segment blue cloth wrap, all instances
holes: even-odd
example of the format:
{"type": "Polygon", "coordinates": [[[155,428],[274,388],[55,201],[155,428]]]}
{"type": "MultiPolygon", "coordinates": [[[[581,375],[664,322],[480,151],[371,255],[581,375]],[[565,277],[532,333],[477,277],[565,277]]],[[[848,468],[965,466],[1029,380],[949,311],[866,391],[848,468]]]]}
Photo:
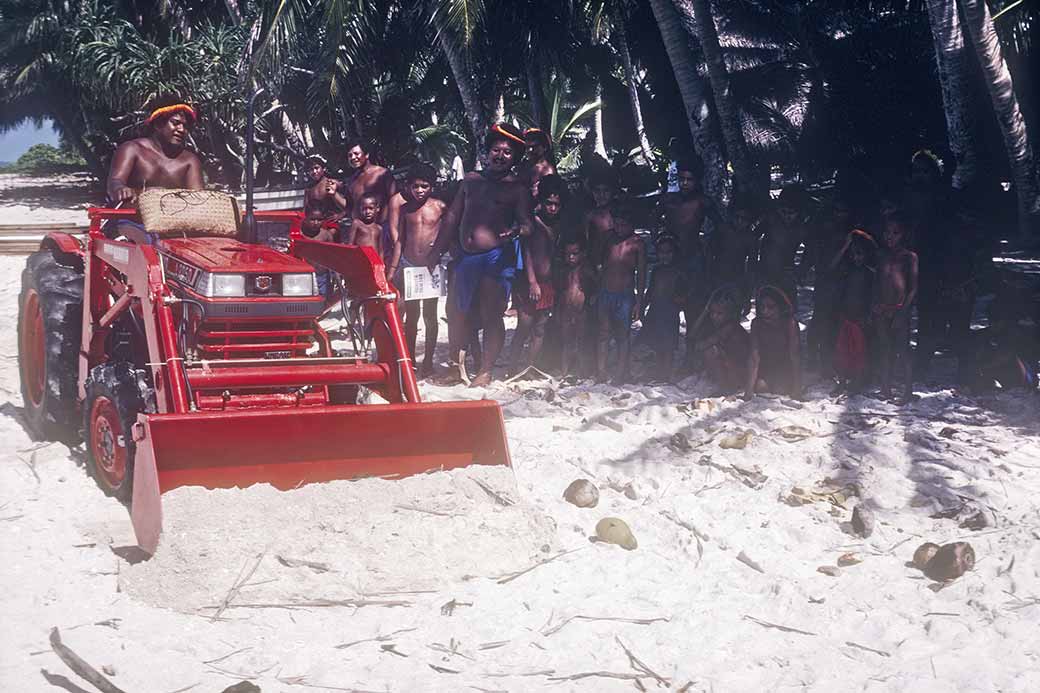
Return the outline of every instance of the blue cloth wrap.
{"type": "Polygon", "coordinates": [[[599,309],[607,312],[612,321],[622,322],[630,326],[632,319],[632,313],[635,303],[635,296],[631,291],[613,292],[603,289],[598,296],[598,301],[599,309]]]}
{"type": "Polygon", "coordinates": [[[468,313],[483,278],[488,277],[494,280],[504,291],[507,301],[510,296],[512,282],[518,269],[523,268],[517,252],[518,238],[514,243],[496,247],[481,253],[464,253],[454,265],[454,277],[453,281],[456,307],[464,313],[468,313]]]}

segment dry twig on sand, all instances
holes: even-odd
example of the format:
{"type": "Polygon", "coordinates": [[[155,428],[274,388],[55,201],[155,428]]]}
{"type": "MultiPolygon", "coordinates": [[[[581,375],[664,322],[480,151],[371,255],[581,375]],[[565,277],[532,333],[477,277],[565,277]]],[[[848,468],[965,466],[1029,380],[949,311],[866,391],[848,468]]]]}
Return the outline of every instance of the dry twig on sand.
{"type": "Polygon", "coordinates": [[[439,516],[450,517],[458,517],[460,514],[445,511],[423,508],[418,506],[406,505],[395,505],[394,508],[404,510],[422,513],[439,516]]]}
{"type": "Polygon", "coordinates": [[[306,676],[296,676],[292,677],[278,677],[276,680],[286,685],[303,687],[315,689],[337,691],[348,693],[380,693],[377,691],[366,690],[336,686],[307,683],[306,676]]]}
{"type": "Polygon", "coordinates": [[[512,581],[533,570],[541,566],[549,563],[569,554],[584,550],[589,547],[579,547],[579,548],[567,550],[559,553],[554,556],[544,559],[525,569],[509,574],[502,576],[497,580],[498,584],[505,584],[512,581]]]}
{"type": "Polygon", "coordinates": [[[549,677],[549,681],[571,681],[594,677],[624,680],[637,680],[646,676],[645,674],[620,673],[616,672],[600,671],[578,673],[567,676],[549,677]]]}
{"type": "Polygon", "coordinates": [[[363,639],[334,646],[335,649],[345,649],[358,644],[369,642],[385,642],[392,639],[396,635],[417,630],[416,627],[410,628],[400,629],[393,632],[372,638],[363,639]]]}
{"type": "Polygon", "coordinates": [[[225,608],[238,609],[262,609],[273,608],[292,609],[315,608],[342,607],[358,608],[370,606],[397,607],[413,606],[412,602],[400,600],[337,599],[336,599],[315,599],[302,601],[275,603],[250,603],[230,604],[225,608]]]}
{"type": "Polygon", "coordinates": [[[664,686],[670,686],[671,682],[651,669],[637,657],[633,653],[620,639],[618,636],[615,636],[615,640],[624,651],[628,657],[631,665],[635,670],[653,678],[660,684],[664,686]]]}
{"type": "Polygon", "coordinates": [[[749,557],[742,551],[735,557],[738,561],[763,574],[766,572],[758,563],[749,557]]]}
{"type": "Polygon", "coordinates": [[[505,497],[498,493],[487,484],[479,479],[473,479],[473,481],[497,503],[504,506],[510,506],[516,503],[512,500],[505,497]]]}
{"type": "Polygon", "coordinates": [[[862,650],[883,656],[884,657],[891,657],[890,653],[872,648],[850,641],[846,641],[846,645],[862,650]]]}
{"type": "Polygon", "coordinates": [[[328,572],[332,569],[327,564],[298,559],[289,558],[280,555],[276,555],[276,560],[285,567],[299,568],[297,567],[306,567],[320,573],[328,572]]]}
{"type": "Polygon", "coordinates": [[[50,632],[49,641],[52,649],[63,662],[79,676],[103,693],[124,693],[124,691],[113,684],[103,675],[64,644],[61,639],[58,627],[53,627],[50,632]]]}
{"type": "Polygon", "coordinates": [[[237,595],[244,585],[252,576],[256,571],[267,552],[262,552],[257,557],[255,562],[250,570],[243,576],[247,563],[244,563],[238,577],[210,619],[216,621],[237,595]]]}
{"type": "Polygon", "coordinates": [[[815,636],[818,634],[799,629],[765,621],[749,615],[744,615],[743,618],[758,624],[764,627],[775,629],[785,632],[793,633],[811,636],[815,636]]]}
{"type": "Polygon", "coordinates": [[[560,631],[567,625],[573,621],[607,621],[627,623],[642,625],[649,625],[656,622],[667,622],[671,619],[667,617],[658,617],[641,619],[635,618],[613,617],[601,617],[581,615],[575,615],[565,619],[558,624],[552,627],[542,631],[542,635],[548,637],[560,631]]]}

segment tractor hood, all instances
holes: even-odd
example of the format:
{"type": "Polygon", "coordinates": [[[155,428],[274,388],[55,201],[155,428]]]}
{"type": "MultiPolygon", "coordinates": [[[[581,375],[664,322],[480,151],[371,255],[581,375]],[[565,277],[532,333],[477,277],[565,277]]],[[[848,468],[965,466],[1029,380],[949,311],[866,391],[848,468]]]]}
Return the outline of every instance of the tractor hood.
{"type": "Polygon", "coordinates": [[[314,271],[311,265],[299,259],[262,245],[248,244],[232,239],[210,237],[212,238],[173,238],[160,241],[159,250],[165,254],[181,260],[186,263],[208,272],[260,273],[267,274],[298,273],[308,273],[314,271]]]}

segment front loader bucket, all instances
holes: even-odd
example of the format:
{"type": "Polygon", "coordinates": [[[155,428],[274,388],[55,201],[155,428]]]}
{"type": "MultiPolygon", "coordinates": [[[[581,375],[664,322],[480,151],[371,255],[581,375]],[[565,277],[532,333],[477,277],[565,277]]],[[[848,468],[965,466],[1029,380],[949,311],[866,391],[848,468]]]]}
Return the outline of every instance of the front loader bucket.
{"type": "Polygon", "coordinates": [[[179,486],[196,485],[212,488],[242,487],[265,482],[285,491],[307,483],[372,476],[396,477],[475,464],[510,465],[501,411],[496,401],[476,401],[371,405],[289,407],[280,409],[140,415],[134,430],[136,447],[131,515],[139,546],[151,555],[157,548],[162,525],[160,494],[179,486]]]}

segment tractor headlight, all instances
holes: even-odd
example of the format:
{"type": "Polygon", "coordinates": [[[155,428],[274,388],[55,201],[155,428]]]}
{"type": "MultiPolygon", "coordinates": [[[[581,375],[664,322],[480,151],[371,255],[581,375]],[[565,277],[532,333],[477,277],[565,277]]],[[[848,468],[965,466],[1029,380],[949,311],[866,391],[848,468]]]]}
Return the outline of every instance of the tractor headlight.
{"type": "Polygon", "coordinates": [[[282,274],[282,296],[312,296],[317,293],[315,276],[314,273],[282,274]]]}
{"type": "Polygon", "coordinates": [[[245,297],[245,276],[240,274],[217,274],[205,272],[199,279],[198,289],[201,294],[208,297],[245,297]]]}

